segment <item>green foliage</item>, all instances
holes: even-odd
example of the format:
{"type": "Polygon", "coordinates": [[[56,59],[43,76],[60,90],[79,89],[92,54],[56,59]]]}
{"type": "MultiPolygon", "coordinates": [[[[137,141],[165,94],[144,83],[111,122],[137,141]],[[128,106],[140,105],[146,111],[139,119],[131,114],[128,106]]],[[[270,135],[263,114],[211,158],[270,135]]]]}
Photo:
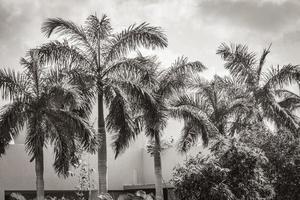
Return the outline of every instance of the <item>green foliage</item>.
{"type": "Polygon", "coordinates": [[[172,181],[175,187],[175,191],[180,200],[203,200],[207,199],[216,200],[236,200],[243,199],[247,200],[254,199],[271,199],[273,196],[273,189],[268,179],[265,175],[262,166],[268,162],[267,159],[259,149],[248,146],[234,139],[226,139],[222,138],[211,147],[211,153],[206,156],[199,154],[196,157],[188,159],[183,166],[179,166],[175,169],[172,181]]]}

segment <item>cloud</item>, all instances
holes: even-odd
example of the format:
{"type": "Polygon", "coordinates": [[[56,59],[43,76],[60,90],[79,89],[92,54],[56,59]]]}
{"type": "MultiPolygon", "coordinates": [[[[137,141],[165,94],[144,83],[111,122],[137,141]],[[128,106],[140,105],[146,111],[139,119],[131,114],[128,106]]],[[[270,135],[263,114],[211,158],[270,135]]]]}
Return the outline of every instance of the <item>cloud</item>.
{"type": "Polygon", "coordinates": [[[289,29],[294,27],[298,23],[300,19],[300,2],[289,0],[291,1],[263,1],[253,0],[249,1],[243,0],[203,0],[198,4],[199,10],[199,15],[203,17],[207,23],[221,23],[225,24],[229,26],[233,26],[250,30],[268,33],[272,33],[276,34],[277,31],[281,31],[285,29],[289,29]]]}
{"type": "Polygon", "coordinates": [[[288,44],[298,44],[299,46],[300,40],[300,29],[296,29],[296,30],[291,31],[284,34],[281,39],[283,43],[288,44]]]}
{"type": "MultiPolygon", "coordinates": [[[[157,52],[149,51],[149,53],[159,54],[165,65],[171,64],[175,57],[183,55],[190,57],[191,60],[201,60],[210,68],[214,71],[223,71],[222,62],[215,54],[216,49],[221,42],[229,42],[246,43],[255,49],[259,50],[271,43],[275,44],[282,41],[282,37],[289,39],[287,33],[300,30],[299,23],[300,9],[298,1],[288,0],[195,0],[118,0],[88,0],[84,1],[78,0],[21,0],[0,0],[0,59],[2,63],[0,67],[7,66],[17,66],[20,57],[24,55],[26,50],[35,46],[46,40],[40,32],[41,23],[47,18],[52,17],[60,17],[71,20],[79,24],[83,24],[86,17],[91,13],[96,13],[99,15],[106,14],[111,18],[113,26],[117,32],[134,23],[140,23],[146,21],[153,25],[162,27],[167,35],[169,40],[169,46],[167,50],[157,52]]],[[[297,40],[296,35],[294,40],[297,40]]]]}

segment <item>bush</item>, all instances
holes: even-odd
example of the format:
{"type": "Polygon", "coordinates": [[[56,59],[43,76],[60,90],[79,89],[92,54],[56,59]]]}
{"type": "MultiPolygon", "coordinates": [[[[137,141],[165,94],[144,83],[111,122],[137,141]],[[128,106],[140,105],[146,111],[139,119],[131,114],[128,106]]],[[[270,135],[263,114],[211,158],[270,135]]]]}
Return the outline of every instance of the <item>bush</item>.
{"type": "Polygon", "coordinates": [[[300,199],[300,139],[293,136],[293,134],[286,130],[280,130],[275,134],[271,133],[268,131],[261,129],[258,134],[248,134],[246,133],[242,135],[243,141],[251,145],[259,148],[263,150],[265,154],[269,161],[269,164],[264,166],[266,173],[273,185],[276,194],[274,200],[291,200],[300,199]]]}
{"type": "Polygon", "coordinates": [[[235,200],[239,199],[248,200],[265,198],[263,199],[271,199],[274,195],[272,186],[264,173],[262,166],[266,164],[269,161],[259,149],[250,147],[241,142],[234,139],[221,139],[212,146],[210,155],[204,156],[198,154],[197,156],[186,161],[183,166],[175,168],[172,181],[175,187],[175,192],[179,199],[184,200],[235,200]]]}

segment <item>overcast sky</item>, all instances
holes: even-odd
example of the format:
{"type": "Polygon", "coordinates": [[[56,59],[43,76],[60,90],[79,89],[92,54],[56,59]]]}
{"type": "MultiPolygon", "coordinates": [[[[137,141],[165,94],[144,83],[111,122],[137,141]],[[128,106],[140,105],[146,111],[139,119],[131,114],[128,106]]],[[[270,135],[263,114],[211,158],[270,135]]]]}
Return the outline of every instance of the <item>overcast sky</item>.
{"type": "Polygon", "coordinates": [[[24,54],[27,49],[34,47],[45,40],[40,31],[41,24],[48,17],[60,17],[72,20],[78,24],[83,23],[88,14],[95,13],[99,16],[106,14],[110,17],[115,30],[121,30],[133,23],[149,22],[153,25],[162,27],[169,38],[169,47],[162,51],[156,52],[165,66],[169,65],[177,56],[186,55],[192,60],[200,60],[208,67],[211,72],[223,73],[222,61],[215,53],[218,46],[223,42],[230,42],[248,44],[252,50],[260,53],[262,49],[272,43],[272,52],[268,59],[268,64],[300,63],[300,2],[295,0],[183,0],[77,0],[0,0],[0,67],[10,67],[19,68],[19,60],[24,54]]]}
{"type": "Polygon", "coordinates": [[[106,14],[110,17],[115,30],[121,30],[134,23],[148,22],[152,25],[162,27],[167,35],[169,42],[169,47],[165,50],[153,52],[153,54],[158,54],[164,66],[168,66],[176,57],[184,55],[193,60],[198,60],[204,63],[210,70],[206,73],[209,77],[214,73],[224,74],[222,60],[215,54],[217,47],[223,42],[228,42],[247,44],[254,51],[259,53],[272,42],[272,51],[268,59],[267,65],[288,64],[300,64],[300,1],[294,0],[0,0],[0,67],[20,69],[19,60],[24,54],[27,49],[34,47],[46,41],[40,31],[41,25],[46,18],[55,17],[61,17],[82,24],[89,14],[95,13],[99,16],[106,14]]]}

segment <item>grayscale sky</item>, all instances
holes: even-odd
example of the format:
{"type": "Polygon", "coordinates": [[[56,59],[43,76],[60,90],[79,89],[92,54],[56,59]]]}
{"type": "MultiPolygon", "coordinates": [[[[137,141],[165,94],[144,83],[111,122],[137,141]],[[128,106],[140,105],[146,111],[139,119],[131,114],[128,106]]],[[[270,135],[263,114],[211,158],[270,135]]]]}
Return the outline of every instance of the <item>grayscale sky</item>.
{"type": "Polygon", "coordinates": [[[110,17],[114,28],[118,31],[134,23],[148,22],[152,25],[161,26],[164,30],[168,37],[169,45],[167,49],[149,53],[158,54],[163,66],[169,66],[176,57],[184,55],[193,60],[199,60],[210,69],[204,74],[210,78],[214,73],[224,74],[223,62],[215,53],[218,46],[223,42],[228,42],[247,44],[254,51],[259,53],[272,42],[272,51],[268,59],[267,65],[288,64],[300,64],[300,1],[296,0],[0,0],[0,67],[20,69],[19,62],[20,57],[24,55],[26,50],[46,41],[40,31],[42,22],[48,17],[60,17],[71,20],[77,23],[83,23],[88,14],[95,13],[100,16],[104,13],[110,17]]]}
{"type": "Polygon", "coordinates": [[[209,68],[210,74],[216,73],[223,73],[222,61],[215,53],[218,46],[223,42],[230,42],[248,44],[252,50],[259,53],[272,42],[272,52],[268,59],[270,64],[300,63],[300,1],[293,0],[180,0],[0,0],[0,67],[8,67],[19,68],[19,60],[28,48],[34,47],[45,40],[40,31],[41,24],[48,17],[60,17],[72,20],[77,23],[83,23],[86,17],[91,13],[97,13],[97,15],[107,14],[111,19],[115,30],[121,30],[133,23],[149,22],[153,25],[162,27],[169,38],[169,47],[163,51],[153,52],[159,55],[163,65],[168,66],[177,56],[186,55],[192,60],[200,60],[209,68]]]}

